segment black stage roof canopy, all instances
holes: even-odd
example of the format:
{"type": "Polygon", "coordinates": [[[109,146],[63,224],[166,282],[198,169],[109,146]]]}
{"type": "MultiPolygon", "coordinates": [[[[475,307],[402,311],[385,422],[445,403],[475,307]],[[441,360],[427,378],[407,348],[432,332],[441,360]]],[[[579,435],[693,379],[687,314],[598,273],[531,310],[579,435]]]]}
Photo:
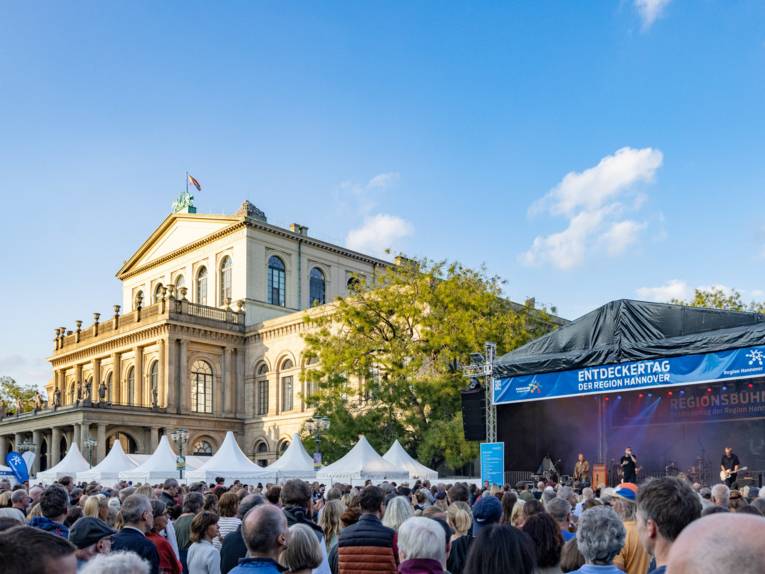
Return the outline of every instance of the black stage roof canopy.
{"type": "Polygon", "coordinates": [[[741,312],[621,299],[610,302],[560,328],[500,357],[495,364],[495,377],[500,378],[547,372],[569,370],[599,365],[700,353],[709,353],[729,349],[765,344],[765,315],[748,312],[741,312]]]}

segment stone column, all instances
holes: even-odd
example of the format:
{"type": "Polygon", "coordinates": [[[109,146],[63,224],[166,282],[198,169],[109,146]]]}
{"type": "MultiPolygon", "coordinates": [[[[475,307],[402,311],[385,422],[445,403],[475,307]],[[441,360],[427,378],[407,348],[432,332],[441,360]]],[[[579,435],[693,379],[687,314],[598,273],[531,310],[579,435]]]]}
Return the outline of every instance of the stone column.
{"type": "Polygon", "coordinates": [[[222,416],[227,413],[228,407],[228,387],[230,376],[230,349],[227,347],[223,347],[223,355],[221,359],[221,371],[219,379],[219,384],[215,386],[214,390],[213,409],[215,416],[222,416]]]}
{"type": "Polygon", "coordinates": [[[179,412],[186,413],[190,411],[190,391],[188,383],[188,376],[187,372],[188,368],[188,342],[182,338],[180,341],[177,367],[178,375],[178,385],[177,389],[179,394],[178,400],[180,407],[179,412]]]}
{"type": "Polygon", "coordinates": [[[159,440],[159,428],[153,425],[150,429],[150,447],[152,454],[156,450],[159,440]]]}
{"type": "Polygon", "coordinates": [[[81,453],[82,451],[82,440],[81,442],[82,435],[81,430],[82,432],[82,425],[79,423],[74,423],[74,434],[72,437],[72,443],[77,445],[81,453]]]}
{"type": "Polygon", "coordinates": [[[4,464],[8,449],[8,440],[7,436],[0,436],[0,459],[4,464]]]}
{"type": "Polygon", "coordinates": [[[106,423],[97,423],[97,430],[97,462],[99,463],[105,458],[106,454],[106,423]]]}
{"type": "Polygon", "coordinates": [[[145,386],[144,383],[143,354],[143,347],[137,346],[133,348],[134,356],[134,378],[135,376],[134,403],[137,406],[144,406],[144,390],[145,386]]]}
{"type": "Polygon", "coordinates": [[[48,468],[52,467],[60,462],[61,455],[60,453],[61,431],[60,427],[52,427],[51,431],[51,438],[50,459],[48,463],[48,468]]]}
{"type": "Polygon", "coordinates": [[[40,430],[33,430],[32,435],[32,441],[35,446],[35,451],[34,451],[36,455],[31,470],[31,474],[35,475],[39,472],[40,468],[40,456],[42,444],[42,434],[40,430]]]}
{"type": "Polygon", "coordinates": [[[84,398],[84,392],[82,380],[82,364],[75,364],[75,379],[74,383],[75,385],[75,401],[84,398]],[[78,393],[81,395],[78,398],[78,393]]]}
{"type": "Polygon", "coordinates": [[[111,357],[112,361],[112,384],[113,388],[112,397],[112,402],[117,403],[122,403],[121,382],[121,355],[118,353],[112,353],[111,357]]]}
{"type": "MultiPolygon", "coordinates": [[[[235,382],[234,386],[235,390],[236,402],[234,410],[237,417],[244,418],[247,412],[245,396],[246,388],[245,357],[244,349],[241,348],[236,351],[235,361],[236,365],[235,382]]],[[[253,390],[256,385],[252,385],[253,390]]],[[[252,409],[250,413],[255,412],[252,409]]]]}
{"type": "Polygon", "coordinates": [[[158,391],[158,399],[157,397],[158,406],[168,406],[167,396],[168,390],[168,386],[166,378],[167,369],[165,364],[166,360],[166,353],[164,340],[159,340],[157,344],[158,346],[158,375],[157,379],[158,391]]]}
{"type": "Polygon", "coordinates": [[[96,403],[99,399],[99,389],[101,381],[101,358],[94,358],[92,362],[93,379],[91,391],[91,400],[96,403]]]}

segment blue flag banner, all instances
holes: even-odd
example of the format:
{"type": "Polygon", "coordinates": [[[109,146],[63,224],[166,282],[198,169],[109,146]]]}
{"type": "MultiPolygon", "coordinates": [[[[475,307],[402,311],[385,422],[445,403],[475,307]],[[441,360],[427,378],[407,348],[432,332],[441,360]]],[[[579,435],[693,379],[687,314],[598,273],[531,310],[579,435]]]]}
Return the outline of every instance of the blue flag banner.
{"type": "Polygon", "coordinates": [[[501,486],[505,484],[504,475],[504,443],[500,442],[494,443],[480,443],[480,449],[481,483],[488,481],[490,485],[496,485],[501,486]]]}
{"type": "Polygon", "coordinates": [[[501,404],[604,393],[656,388],[680,385],[710,383],[734,379],[744,379],[765,376],[765,345],[710,353],[620,363],[565,371],[516,376],[494,380],[493,397],[494,404],[501,404]]]}
{"type": "Polygon", "coordinates": [[[19,483],[23,483],[29,479],[29,475],[26,463],[20,454],[14,450],[6,454],[6,463],[8,467],[10,467],[19,483]]]}

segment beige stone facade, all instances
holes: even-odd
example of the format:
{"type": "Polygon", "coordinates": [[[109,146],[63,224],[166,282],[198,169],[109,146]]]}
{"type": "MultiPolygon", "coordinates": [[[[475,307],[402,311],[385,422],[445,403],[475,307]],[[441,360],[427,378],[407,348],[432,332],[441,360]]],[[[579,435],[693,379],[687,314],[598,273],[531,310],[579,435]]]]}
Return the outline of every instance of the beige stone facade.
{"type": "Polygon", "coordinates": [[[363,275],[371,278],[387,262],[311,238],[305,227],[295,224],[289,230],[268,224],[263,213],[246,201],[234,216],[178,213],[169,216],[116,274],[122,283],[122,301],[108,316],[95,314],[89,326],[77,321],[74,328],[55,328],[51,381],[47,386],[48,405],[34,411],[0,419],[0,456],[24,442],[33,442],[38,453],[34,471],[55,465],[74,441],[94,464],[101,460],[116,439],[130,452],[151,453],[162,435],[182,426],[189,430],[188,453],[213,454],[229,429],[235,433],[243,450],[259,463],[272,462],[310,415],[302,371],[310,367],[303,358],[304,313],[323,313],[334,298],[347,294],[349,282],[363,275]],[[95,439],[96,447],[86,448],[88,437],[95,439]]]}

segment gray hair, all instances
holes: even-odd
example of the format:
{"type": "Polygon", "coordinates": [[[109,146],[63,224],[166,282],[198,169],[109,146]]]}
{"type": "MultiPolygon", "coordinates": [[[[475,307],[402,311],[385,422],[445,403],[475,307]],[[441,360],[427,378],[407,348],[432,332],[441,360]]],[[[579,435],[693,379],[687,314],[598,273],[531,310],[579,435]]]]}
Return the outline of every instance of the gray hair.
{"type": "Polygon", "coordinates": [[[549,501],[553,500],[557,496],[554,489],[550,487],[546,487],[542,493],[542,502],[546,505],[549,501]]]}
{"type": "Polygon", "coordinates": [[[583,500],[588,500],[593,498],[594,497],[594,493],[593,489],[589,487],[585,487],[582,491],[582,494],[583,500]]]}
{"type": "Polygon", "coordinates": [[[152,513],[152,509],[150,501],[146,496],[135,494],[127,497],[122,504],[121,511],[123,519],[126,524],[135,524],[141,522],[141,521],[145,512],[152,513]]]}
{"type": "Polygon", "coordinates": [[[265,503],[266,499],[262,496],[257,494],[249,494],[242,499],[239,504],[238,510],[239,518],[243,519],[249,511],[258,506],[265,503]]]}
{"type": "Polygon", "coordinates": [[[730,494],[730,490],[727,485],[723,484],[717,484],[712,487],[711,492],[712,500],[718,505],[727,508],[729,503],[730,494]]]}
{"type": "Polygon", "coordinates": [[[620,551],[625,544],[626,530],[619,516],[610,508],[606,506],[597,506],[583,512],[580,518],[576,537],[578,549],[588,563],[606,565],[611,563],[613,559],[620,551]]]}
{"type": "Polygon", "coordinates": [[[313,570],[317,568],[321,565],[323,558],[322,549],[317,536],[311,528],[304,524],[295,524],[289,528],[289,535],[287,547],[281,555],[281,561],[293,572],[304,570],[313,570]]]}
{"type": "Polygon", "coordinates": [[[287,521],[285,515],[278,507],[271,505],[260,505],[251,510],[242,522],[242,533],[246,546],[250,552],[264,553],[272,551],[278,547],[277,538],[288,531],[287,521]]]}
{"type": "Polygon", "coordinates": [[[444,528],[437,521],[423,517],[411,517],[400,526],[398,533],[398,546],[402,560],[419,559],[429,559],[436,560],[444,567],[446,563],[446,546],[444,528]]]}
{"type": "Polygon", "coordinates": [[[146,561],[140,558],[136,553],[127,551],[118,551],[107,554],[98,554],[86,563],[85,567],[81,570],[79,574],[150,574],[150,564],[146,561]]]}
{"type": "Polygon", "coordinates": [[[408,499],[402,496],[396,496],[388,502],[382,520],[382,524],[387,527],[398,530],[402,523],[414,515],[414,511],[408,499]]]}
{"type": "Polygon", "coordinates": [[[567,519],[571,511],[571,506],[569,502],[562,498],[554,498],[547,502],[546,507],[547,512],[549,513],[556,522],[563,522],[567,519]]]}

